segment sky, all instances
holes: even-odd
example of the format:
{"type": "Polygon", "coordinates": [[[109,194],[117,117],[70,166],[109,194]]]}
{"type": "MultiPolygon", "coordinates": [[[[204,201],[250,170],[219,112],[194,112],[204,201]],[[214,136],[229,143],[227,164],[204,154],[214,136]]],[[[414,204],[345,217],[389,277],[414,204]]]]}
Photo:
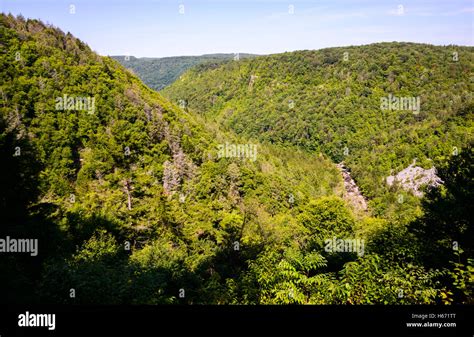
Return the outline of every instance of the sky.
{"type": "Polygon", "coordinates": [[[0,10],[5,13],[21,14],[26,18],[35,18],[54,25],[86,42],[92,49],[102,55],[132,55],[138,57],[157,57],[219,53],[243,53],[266,54],[289,51],[396,41],[417,42],[444,45],[452,44],[474,46],[474,0],[291,0],[67,0],[0,0],[0,10]]]}

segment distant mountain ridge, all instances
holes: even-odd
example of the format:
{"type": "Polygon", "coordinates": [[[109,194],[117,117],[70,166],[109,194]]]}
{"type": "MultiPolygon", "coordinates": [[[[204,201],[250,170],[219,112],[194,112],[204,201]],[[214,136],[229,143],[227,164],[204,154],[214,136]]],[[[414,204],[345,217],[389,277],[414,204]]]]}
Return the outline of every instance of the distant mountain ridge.
{"type": "Polygon", "coordinates": [[[125,67],[132,70],[137,76],[141,78],[143,82],[151,88],[158,91],[171,84],[183,73],[192,67],[199,64],[218,63],[230,60],[250,58],[258,55],[243,53],[218,53],[216,54],[208,54],[197,56],[181,56],[157,58],[145,57],[139,58],[132,56],[119,55],[110,57],[120,62],[125,67]]]}

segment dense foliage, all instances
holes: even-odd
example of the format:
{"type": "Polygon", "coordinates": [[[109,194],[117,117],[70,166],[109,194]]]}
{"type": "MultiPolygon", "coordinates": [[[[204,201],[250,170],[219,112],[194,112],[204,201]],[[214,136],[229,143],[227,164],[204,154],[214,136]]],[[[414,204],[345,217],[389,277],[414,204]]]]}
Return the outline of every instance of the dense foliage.
{"type": "Polygon", "coordinates": [[[316,51],[299,51],[228,62],[216,68],[201,66],[193,69],[182,75],[180,80],[163,90],[164,95],[174,101],[183,100],[192,111],[203,114],[241,135],[257,138],[266,143],[296,145],[311,152],[321,151],[337,162],[344,161],[377,215],[391,215],[395,220],[401,213],[390,191],[395,192],[385,182],[385,177],[406,167],[414,161],[425,168],[441,165],[454,152],[472,142],[474,103],[472,75],[474,68],[474,48],[457,46],[440,47],[431,45],[407,43],[381,43],[364,46],[325,49],[316,51]],[[419,110],[382,107],[382,99],[389,97],[419,99],[419,110]]]}
{"type": "MultiPolygon", "coordinates": [[[[419,216],[417,222],[397,221],[355,213],[341,197],[344,189],[338,168],[323,154],[313,154],[293,146],[260,143],[254,139],[241,137],[204,116],[177,107],[149,88],[112,58],[97,56],[81,41],[39,21],[0,15],[0,38],[0,154],[2,161],[0,176],[0,237],[38,238],[39,255],[0,253],[2,300],[11,303],[146,303],[271,304],[452,303],[472,302],[472,250],[465,235],[472,232],[472,224],[464,208],[470,205],[471,192],[458,187],[458,181],[472,181],[472,149],[459,149],[463,156],[446,163],[442,178],[454,182],[445,185],[429,204],[459,205],[456,228],[447,234],[450,224],[429,207],[425,217],[419,216]],[[437,224],[432,234],[438,247],[447,248],[453,238],[459,238],[460,250],[447,250],[442,261],[429,261],[424,248],[430,243],[423,233],[433,220],[437,224]],[[218,147],[224,143],[257,144],[257,159],[219,157],[218,147]],[[335,237],[366,240],[364,253],[325,251],[325,240],[335,237]],[[58,109],[57,100],[63,96],[95,98],[95,109],[58,109]]],[[[460,133],[467,118],[458,115],[460,133]]]]}

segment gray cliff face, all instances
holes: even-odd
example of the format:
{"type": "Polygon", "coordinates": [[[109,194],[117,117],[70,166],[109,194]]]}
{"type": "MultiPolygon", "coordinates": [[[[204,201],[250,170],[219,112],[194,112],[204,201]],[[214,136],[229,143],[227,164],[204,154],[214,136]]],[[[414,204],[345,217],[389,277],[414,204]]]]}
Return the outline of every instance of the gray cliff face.
{"type": "Polygon", "coordinates": [[[415,196],[419,197],[423,197],[422,187],[427,186],[430,188],[438,186],[444,182],[437,176],[437,173],[435,167],[428,169],[423,169],[413,163],[395,175],[391,175],[386,178],[386,181],[389,186],[391,186],[397,183],[406,191],[412,191],[415,196]]]}

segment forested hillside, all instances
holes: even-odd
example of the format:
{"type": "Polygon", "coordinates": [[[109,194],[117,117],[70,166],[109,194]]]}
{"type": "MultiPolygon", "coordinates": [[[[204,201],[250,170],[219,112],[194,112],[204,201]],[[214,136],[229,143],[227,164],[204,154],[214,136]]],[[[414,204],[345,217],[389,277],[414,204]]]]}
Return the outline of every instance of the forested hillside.
{"type": "Polygon", "coordinates": [[[240,59],[254,57],[255,55],[241,53],[237,54],[210,54],[198,56],[180,56],[174,57],[152,58],[147,57],[139,58],[132,56],[110,56],[114,59],[118,61],[126,68],[130,69],[148,86],[153,89],[158,91],[174,82],[182,73],[194,66],[201,64],[214,65],[227,60],[232,60],[236,58],[240,59]]]}
{"type": "MultiPolygon", "coordinates": [[[[269,101],[262,98],[264,76],[248,61],[231,62],[214,70],[197,69],[186,74],[175,97],[186,99],[191,109],[177,107],[149,88],[114,59],[99,56],[71,34],[41,22],[2,14],[0,29],[0,155],[2,159],[0,179],[0,236],[39,239],[39,255],[0,255],[2,297],[7,303],[200,304],[343,304],[472,303],[472,224],[467,214],[472,198],[472,151],[464,142],[456,156],[436,150],[446,158],[438,173],[445,184],[431,191],[414,213],[409,202],[397,206],[419,216],[395,220],[357,213],[344,201],[341,175],[334,163],[336,142],[317,142],[311,134],[306,141],[277,141],[262,125],[278,125],[279,136],[298,126],[292,123],[270,124],[272,116],[262,117],[269,101]],[[325,247],[339,239],[355,241],[358,249],[349,252],[325,247]],[[245,146],[246,153],[235,154],[235,144],[245,146]],[[249,83],[249,73],[260,77],[249,83]],[[243,100],[244,91],[254,99],[243,100]],[[243,132],[237,125],[243,125],[249,132],[243,132]]],[[[466,128],[472,111],[460,109],[469,83],[459,84],[458,97],[446,111],[446,122],[454,136],[433,138],[447,147],[466,137],[466,128]]],[[[347,163],[364,164],[362,140],[354,140],[347,163]]],[[[279,56],[257,59],[256,64],[274,59],[274,74],[288,65],[279,56]]],[[[338,124],[326,126],[329,135],[335,138],[338,124]]],[[[470,56],[468,49],[460,49],[460,58],[470,56]]],[[[289,88],[290,74],[285,82],[274,82],[289,88]]],[[[345,127],[357,128],[356,119],[345,127]]],[[[294,96],[295,112],[301,102],[294,96]]],[[[450,90],[455,80],[444,85],[450,90]]],[[[385,158],[382,149],[376,158],[385,158]]],[[[406,124],[416,125],[416,117],[406,124]]],[[[308,83],[319,80],[308,76],[308,83]]],[[[364,137],[362,130],[353,134],[364,137]]],[[[281,100],[288,99],[283,90],[281,100]]]]}
{"type": "Polygon", "coordinates": [[[180,79],[164,90],[163,94],[174,101],[185,101],[189,109],[202,114],[241,135],[257,138],[266,143],[296,145],[312,153],[323,152],[335,162],[344,161],[365,196],[370,199],[369,204],[375,214],[395,217],[400,216],[395,196],[401,193],[407,203],[418,204],[411,194],[386,185],[385,178],[401,171],[416,160],[416,164],[426,169],[441,165],[452,155],[472,142],[473,129],[474,85],[472,79],[474,67],[474,48],[455,46],[440,47],[422,44],[404,43],[380,43],[363,46],[325,49],[316,51],[302,51],[258,57],[253,59],[227,62],[219,67],[199,66],[182,75],[180,79]]]}

